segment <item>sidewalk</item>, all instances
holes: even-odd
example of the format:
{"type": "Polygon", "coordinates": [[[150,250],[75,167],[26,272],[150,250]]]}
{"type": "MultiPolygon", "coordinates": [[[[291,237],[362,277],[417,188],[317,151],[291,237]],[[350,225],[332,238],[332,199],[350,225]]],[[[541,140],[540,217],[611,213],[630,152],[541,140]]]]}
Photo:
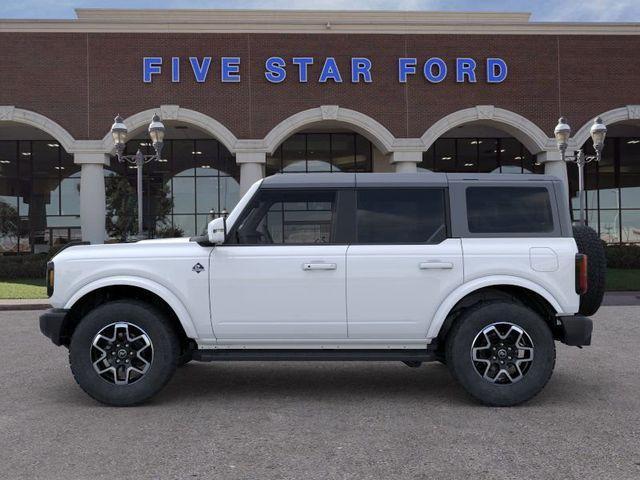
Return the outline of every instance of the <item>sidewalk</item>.
{"type": "MultiPolygon", "coordinates": [[[[28,299],[24,300],[20,299],[0,299],[0,311],[35,310],[43,310],[51,308],[47,299],[28,299]]],[[[624,291],[622,292],[606,292],[602,306],[633,306],[640,305],[640,291],[624,291]]]]}

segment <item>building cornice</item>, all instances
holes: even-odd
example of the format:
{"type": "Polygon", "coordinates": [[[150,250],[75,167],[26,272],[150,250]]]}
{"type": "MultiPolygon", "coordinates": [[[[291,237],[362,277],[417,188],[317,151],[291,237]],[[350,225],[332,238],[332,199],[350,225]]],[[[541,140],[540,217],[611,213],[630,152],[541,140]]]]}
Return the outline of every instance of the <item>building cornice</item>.
{"type": "Polygon", "coordinates": [[[62,20],[36,20],[8,19],[0,20],[0,32],[46,32],[147,33],[294,33],[317,34],[431,34],[576,35],[640,35],[640,23],[581,23],[529,22],[530,13],[461,12],[351,11],[251,10],[131,10],[109,9],[76,9],[78,19],[62,20]]]}

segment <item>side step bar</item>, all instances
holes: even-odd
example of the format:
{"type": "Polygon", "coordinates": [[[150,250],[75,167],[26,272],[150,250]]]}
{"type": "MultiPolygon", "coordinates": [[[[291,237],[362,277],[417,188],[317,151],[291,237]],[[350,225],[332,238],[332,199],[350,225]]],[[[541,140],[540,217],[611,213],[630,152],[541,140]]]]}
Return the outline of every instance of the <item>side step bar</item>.
{"type": "Polygon", "coordinates": [[[312,350],[292,349],[210,349],[194,350],[192,356],[193,360],[205,362],[216,361],[384,361],[423,362],[433,361],[437,360],[435,351],[425,349],[415,350],[378,350],[354,349],[350,350],[342,349],[316,349],[312,350]]]}

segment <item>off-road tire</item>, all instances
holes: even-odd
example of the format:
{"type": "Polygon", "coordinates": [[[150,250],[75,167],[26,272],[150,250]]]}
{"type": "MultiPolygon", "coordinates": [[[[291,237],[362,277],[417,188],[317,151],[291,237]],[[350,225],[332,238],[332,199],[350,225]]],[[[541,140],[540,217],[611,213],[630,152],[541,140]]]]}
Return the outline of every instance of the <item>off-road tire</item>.
{"type": "Polygon", "coordinates": [[[459,316],[447,335],[445,351],[447,365],[452,375],[473,398],[486,405],[500,407],[513,406],[530,400],[542,390],[551,377],[555,365],[556,351],[552,333],[545,321],[538,313],[521,304],[502,300],[497,300],[478,303],[459,316]],[[477,370],[472,359],[472,350],[473,342],[484,329],[496,323],[509,323],[523,329],[531,339],[533,344],[533,358],[525,374],[516,383],[502,384],[492,383],[484,378],[477,370]]]}
{"type": "Polygon", "coordinates": [[[603,244],[596,231],[589,227],[584,225],[573,225],[573,235],[580,253],[587,255],[587,270],[588,284],[587,293],[580,295],[580,302],[579,313],[586,316],[594,315],[598,310],[602,303],[605,290],[606,264],[606,257],[603,244]]]}
{"type": "Polygon", "coordinates": [[[152,306],[143,302],[132,300],[122,300],[103,304],[92,310],[81,320],[74,332],[69,346],[69,362],[74,377],[79,386],[90,396],[98,401],[111,406],[131,406],[147,401],[161,390],[171,378],[177,366],[180,352],[180,347],[178,337],[166,317],[158,310],[152,306]],[[153,359],[145,374],[134,383],[123,385],[117,385],[100,376],[94,369],[90,352],[93,340],[100,331],[114,322],[126,322],[145,331],[152,343],[153,359]]]}

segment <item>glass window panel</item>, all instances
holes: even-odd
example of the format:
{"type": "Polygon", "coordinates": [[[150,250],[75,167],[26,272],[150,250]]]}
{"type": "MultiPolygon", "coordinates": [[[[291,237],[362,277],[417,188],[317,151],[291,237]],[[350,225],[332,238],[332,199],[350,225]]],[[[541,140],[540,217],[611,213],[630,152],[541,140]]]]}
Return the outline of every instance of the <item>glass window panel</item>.
{"type": "Polygon", "coordinates": [[[281,172],[282,166],[282,159],[281,157],[282,153],[282,149],[280,145],[277,150],[271,155],[267,155],[266,160],[266,165],[265,170],[266,176],[268,176],[281,172]]]}
{"type": "Polygon", "coordinates": [[[33,221],[33,216],[43,216],[46,211],[46,215],[59,215],[59,180],[56,178],[34,178],[31,191],[29,197],[25,199],[29,206],[29,214],[33,221]]]}
{"type": "Polygon", "coordinates": [[[283,156],[283,172],[289,173],[292,172],[306,172],[306,163],[305,159],[306,155],[306,136],[302,134],[296,134],[285,141],[282,146],[283,156]]]}
{"type": "Polygon", "coordinates": [[[173,215],[173,227],[181,229],[183,232],[183,236],[188,237],[196,235],[196,215],[173,215]]]}
{"type": "Polygon", "coordinates": [[[220,159],[218,153],[218,142],[213,139],[206,139],[204,140],[196,140],[195,145],[195,149],[196,175],[201,176],[207,176],[218,175],[218,170],[224,170],[223,162],[220,159]]]}
{"type": "Polygon", "coordinates": [[[220,177],[219,183],[220,193],[220,211],[225,210],[229,213],[236,205],[240,199],[239,184],[235,178],[231,177],[220,177]]]}
{"type": "Polygon", "coordinates": [[[599,202],[600,208],[619,208],[620,204],[618,195],[619,193],[617,188],[610,188],[606,189],[599,189],[599,202]]]}
{"type": "Polygon", "coordinates": [[[212,220],[209,215],[205,215],[201,214],[202,215],[197,215],[197,224],[196,229],[197,235],[206,235],[207,233],[207,229],[208,223],[212,220]]]}
{"type": "MultiPolygon", "coordinates": [[[[622,208],[640,208],[640,138],[618,138],[614,140],[619,141],[620,169],[619,175],[621,191],[621,204],[622,208]]],[[[610,143],[613,139],[606,141],[610,143]]]]}
{"type": "MultiPolygon", "coordinates": [[[[332,135],[332,151],[333,171],[338,172],[352,172],[356,171],[356,137],[350,133],[337,133],[332,135]]],[[[365,152],[358,152],[359,162],[363,167],[367,161],[367,157],[365,152]]]]}
{"type": "Polygon", "coordinates": [[[175,176],[192,176],[195,174],[194,165],[194,157],[201,157],[193,153],[196,152],[194,141],[190,140],[175,140],[171,142],[173,145],[171,170],[175,176]]]}
{"type": "Polygon", "coordinates": [[[428,151],[422,153],[422,161],[418,165],[418,170],[427,170],[432,171],[434,170],[435,152],[435,147],[433,144],[428,151]]]}
{"type": "Polygon", "coordinates": [[[356,134],[356,172],[373,172],[372,146],[371,142],[366,138],[361,135],[356,134]]]}
{"type": "Polygon", "coordinates": [[[522,166],[525,152],[520,142],[514,138],[500,138],[500,166],[501,164],[500,173],[522,173],[522,166]]]}
{"type": "Polygon", "coordinates": [[[63,178],[60,183],[61,203],[61,215],[80,215],[80,178],[76,177],[74,178],[63,178]]]}
{"type": "Polygon", "coordinates": [[[57,176],[61,167],[59,163],[59,147],[56,146],[52,147],[49,145],[57,145],[57,143],[52,143],[48,141],[32,141],[32,147],[31,154],[33,169],[33,177],[52,177],[57,176]]]}
{"type": "Polygon", "coordinates": [[[18,204],[17,196],[19,189],[16,179],[12,178],[6,178],[0,177],[0,201],[13,207],[13,208],[17,208],[18,204]]]}
{"type": "Polygon", "coordinates": [[[221,168],[221,174],[227,175],[233,177],[238,183],[240,180],[240,166],[237,164],[236,159],[222,144],[220,144],[221,168]]]}
{"type": "Polygon", "coordinates": [[[498,155],[502,149],[506,151],[505,147],[500,146],[497,139],[485,138],[477,139],[483,143],[478,144],[479,155],[478,162],[478,171],[484,173],[490,173],[496,171],[498,168],[498,155]]]}
{"type": "Polygon", "coordinates": [[[173,208],[174,213],[195,213],[195,178],[187,178],[175,177],[172,182],[173,208]]]}
{"type": "Polygon", "coordinates": [[[335,193],[326,191],[320,192],[315,191],[295,192],[263,191],[249,212],[243,220],[238,230],[238,242],[245,244],[319,244],[331,242],[331,229],[333,206],[335,193]],[[266,214],[257,214],[266,210],[266,214]]]}
{"type": "Polygon", "coordinates": [[[75,216],[51,216],[47,217],[47,228],[56,227],[80,227],[80,219],[79,215],[75,216]]]}
{"type": "Polygon", "coordinates": [[[74,175],[80,175],[81,166],[74,163],[74,158],[72,154],[67,153],[64,149],[60,148],[60,172],[62,176],[68,177],[74,175]]]}
{"type": "Polygon", "coordinates": [[[31,178],[32,170],[32,162],[31,141],[20,141],[19,144],[18,167],[19,171],[19,176],[23,178],[31,178]]]}
{"type": "Polygon", "coordinates": [[[466,192],[466,200],[469,232],[476,233],[537,233],[550,232],[554,230],[554,225],[548,189],[539,187],[467,187],[466,192]]]}
{"type": "Polygon", "coordinates": [[[478,167],[478,149],[484,146],[487,140],[486,139],[462,138],[457,140],[457,152],[456,171],[462,172],[469,171],[477,171],[478,167]]]}
{"type": "Polygon", "coordinates": [[[218,177],[200,177],[196,179],[196,190],[197,194],[196,197],[197,213],[208,214],[212,209],[215,213],[219,211],[219,192],[218,177]]]}
{"type": "Polygon", "coordinates": [[[0,252],[13,252],[18,250],[18,242],[20,234],[21,223],[17,207],[17,198],[12,196],[2,195],[3,191],[5,194],[7,191],[6,185],[9,180],[0,178],[0,252]]]}
{"type": "Polygon", "coordinates": [[[456,148],[455,143],[455,139],[442,138],[435,141],[435,166],[434,170],[438,172],[451,172],[455,171],[456,158],[455,151],[456,148]]]}
{"type": "Polygon", "coordinates": [[[0,177],[18,177],[18,157],[17,152],[18,144],[14,141],[0,141],[0,177]]]}
{"type": "Polygon", "coordinates": [[[381,244],[408,243],[439,243],[446,238],[445,202],[443,189],[362,189],[357,192],[357,243],[377,243],[381,244]]]}
{"type": "Polygon", "coordinates": [[[620,215],[618,210],[600,210],[600,235],[601,239],[608,243],[620,243],[620,215]]]}
{"type": "Polygon", "coordinates": [[[640,243],[640,210],[626,210],[622,212],[622,219],[621,223],[622,227],[622,236],[621,241],[624,243],[640,243]]]}
{"type": "Polygon", "coordinates": [[[307,144],[306,148],[307,158],[307,168],[309,172],[327,172],[331,171],[331,145],[330,134],[307,134],[307,144]]]}

